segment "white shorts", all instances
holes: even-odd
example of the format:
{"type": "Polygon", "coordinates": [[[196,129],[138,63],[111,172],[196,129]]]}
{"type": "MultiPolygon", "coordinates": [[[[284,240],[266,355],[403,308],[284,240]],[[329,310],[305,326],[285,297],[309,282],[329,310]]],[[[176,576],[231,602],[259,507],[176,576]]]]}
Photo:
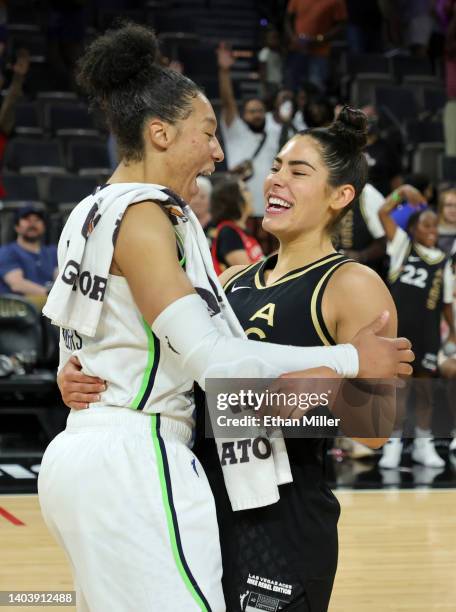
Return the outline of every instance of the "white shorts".
{"type": "Polygon", "coordinates": [[[149,415],[128,409],[107,407],[70,412],[66,429],[53,440],[44,454],[38,482],[40,504],[46,524],[65,550],[72,566],[79,611],[102,612],[166,612],[203,611],[224,612],[225,606],[221,584],[222,570],[218,528],[213,496],[203,469],[187,445],[191,436],[190,428],[177,420],[158,415],[149,415]]]}

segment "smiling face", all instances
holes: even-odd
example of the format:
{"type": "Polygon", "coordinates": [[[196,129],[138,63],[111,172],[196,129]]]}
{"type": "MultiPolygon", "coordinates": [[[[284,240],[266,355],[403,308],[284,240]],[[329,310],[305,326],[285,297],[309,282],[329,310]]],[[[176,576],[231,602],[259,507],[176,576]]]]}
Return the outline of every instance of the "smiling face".
{"type": "Polygon", "coordinates": [[[265,204],[265,214],[263,222],[263,228],[284,242],[312,232],[324,236],[328,226],[337,214],[352,201],[355,194],[354,189],[351,185],[344,185],[334,188],[328,184],[329,172],[322,159],[318,143],[311,136],[297,136],[292,138],[282,149],[276,158],[264,184],[265,204]]]}
{"type": "Polygon", "coordinates": [[[412,232],[413,237],[416,242],[424,246],[431,248],[436,246],[438,235],[438,219],[436,214],[430,210],[426,210],[421,213],[417,222],[412,232]]]}
{"type": "Polygon", "coordinates": [[[188,201],[198,193],[198,186],[196,180],[199,175],[210,175],[215,169],[215,164],[223,160],[224,155],[217,138],[215,134],[217,126],[216,118],[212,106],[203,94],[199,94],[192,102],[192,111],[189,117],[179,122],[176,126],[175,137],[168,149],[168,165],[170,177],[170,187],[180,195],[184,200],[188,201]]]}

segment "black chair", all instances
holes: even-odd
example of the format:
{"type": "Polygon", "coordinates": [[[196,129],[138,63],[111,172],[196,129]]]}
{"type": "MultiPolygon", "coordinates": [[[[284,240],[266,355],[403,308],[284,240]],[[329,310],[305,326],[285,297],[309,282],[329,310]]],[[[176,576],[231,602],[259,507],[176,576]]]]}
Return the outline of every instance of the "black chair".
{"type": "Polygon", "coordinates": [[[5,166],[8,170],[17,171],[28,174],[64,173],[65,169],[63,155],[60,144],[56,141],[44,141],[21,138],[16,138],[8,142],[5,153],[5,166]]]}
{"type": "Polygon", "coordinates": [[[32,62],[44,62],[46,55],[46,38],[42,33],[38,32],[20,30],[16,29],[9,35],[9,46],[13,52],[21,48],[25,48],[29,51],[32,62]]]}
{"type": "Polygon", "coordinates": [[[101,174],[106,174],[111,172],[111,168],[108,151],[106,143],[95,142],[91,141],[70,141],[68,145],[67,157],[68,161],[68,167],[71,171],[76,172],[82,176],[97,176],[101,174]]]}
{"type": "Polygon", "coordinates": [[[94,136],[98,135],[98,131],[95,126],[92,117],[89,113],[86,105],[75,102],[59,103],[53,102],[46,104],[44,115],[46,128],[54,134],[58,136],[94,136]]]}
{"type": "Polygon", "coordinates": [[[217,75],[218,68],[215,50],[215,46],[207,44],[185,49],[185,55],[179,58],[184,63],[185,72],[192,78],[197,79],[202,76],[206,76],[212,78],[217,75]]]}
{"type": "Polygon", "coordinates": [[[5,201],[10,201],[25,200],[36,201],[40,200],[37,178],[34,176],[4,173],[2,178],[6,194],[4,198],[5,201]]]}
{"type": "Polygon", "coordinates": [[[356,107],[360,107],[367,105],[375,104],[376,98],[376,89],[380,87],[389,87],[393,86],[393,82],[391,76],[387,74],[375,74],[361,73],[352,78],[349,76],[341,78],[341,85],[342,91],[345,97],[349,97],[352,105],[356,107]]]}
{"type": "Polygon", "coordinates": [[[15,113],[15,125],[14,130],[16,135],[21,136],[43,136],[43,129],[41,124],[39,108],[35,102],[22,102],[17,105],[15,113]]]}
{"type": "Polygon", "coordinates": [[[50,205],[58,207],[61,204],[69,204],[74,205],[93,192],[98,183],[96,176],[59,175],[50,177],[48,187],[47,200],[50,205]]]}
{"type": "Polygon", "coordinates": [[[393,74],[398,81],[402,81],[405,77],[426,76],[424,77],[434,76],[431,63],[427,58],[419,58],[408,56],[398,56],[400,55],[391,58],[391,65],[393,74]]]}
{"type": "Polygon", "coordinates": [[[20,353],[28,353],[29,358],[37,364],[42,357],[43,353],[43,341],[40,315],[35,307],[20,296],[10,295],[0,295],[0,355],[13,356],[20,353]]]}
{"type": "Polygon", "coordinates": [[[444,88],[423,88],[422,94],[423,98],[423,107],[424,111],[429,113],[433,115],[442,112],[444,108],[447,101],[447,96],[446,92],[444,88]]]}
{"type": "Polygon", "coordinates": [[[44,63],[40,63],[32,62],[24,84],[24,91],[30,98],[34,98],[37,94],[37,92],[50,91],[54,91],[61,88],[61,84],[55,73],[49,69],[48,65],[44,63]]]}
{"type": "Polygon", "coordinates": [[[342,67],[345,74],[348,74],[353,77],[362,74],[376,75],[381,74],[390,77],[390,66],[389,59],[382,55],[378,54],[356,54],[350,53],[343,56],[342,67]]]}
{"type": "Polygon", "coordinates": [[[444,181],[452,184],[456,184],[456,156],[441,155],[439,159],[439,169],[438,173],[440,181],[444,181]]]}
{"type": "MultiPolygon", "coordinates": [[[[44,446],[63,428],[61,405],[55,378],[55,370],[41,369],[47,358],[45,351],[53,351],[55,361],[55,331],[53,340],[54,345],[51,350],[51,344],[46,348],[40,314],[36,308],[20,296],[3,294],[0,298],[0,351],[3,376],[0,377],[0,415],[2,419],[1,429],[3,433],[8,433],[12,418],[16,415],[23,418],[27,414],[27,421],[34,419],[41,427],[34,433],[41,434],[44,446]],[[7,376],[8,368],[13,366],[13,371],[7,376]]],[[[26,439],[21,442],[26,446],[26,439]]]]}
{"type": "Polygon", "coordinates": [[[398,124],[402,123],[408,119],[416,117],[418,113],[418,105],[415,91],[404,87],[377,87],[375,93],[375,103],[378,108],[384,110],[397,120],[398,124]]]}
{"type": "Polygon", "coordinates": [[[421,143],[414,149],[413,156],[412,171],[415,173],[425,173],[433,182],[437,182],[439,178],[439,158],[444,152],[444,143],[429,142],[427,143],[421,143]]]}
{"type": "Polygon", "coordinates": [[[444,134],[443,123],[436,121],[429,121],[411,120],[406,123],[407,143],[408,147],[411,149],[420,143],[444,143],[444,134]]]}

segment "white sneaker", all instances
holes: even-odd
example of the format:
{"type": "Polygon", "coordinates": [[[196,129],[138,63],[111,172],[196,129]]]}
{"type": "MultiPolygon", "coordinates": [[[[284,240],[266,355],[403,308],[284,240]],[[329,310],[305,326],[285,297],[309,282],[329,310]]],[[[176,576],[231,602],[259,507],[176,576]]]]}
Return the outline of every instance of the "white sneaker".
{"type": "Polygon", "coordinates": [[[385,445],[383,448],[383,454],[377,466],[382,469],[393,469],[398,467],[400,463],[401,459],[403,444],[399,438],[391,438],[385,445]]]}
{"type": "Polygon", "coordinates": [[[412,454],[412,460],[427,467],[436,468],[440,468],[445,466],[445,461],[440,457],[435,449],[434,442],[431,438],[418,438],[414,440],[412,454]]]}
{"type": "Polygon", "coordinates": [[[452,440],[449,445],[449,451],[456,451],[456,435],[452,440]]]}

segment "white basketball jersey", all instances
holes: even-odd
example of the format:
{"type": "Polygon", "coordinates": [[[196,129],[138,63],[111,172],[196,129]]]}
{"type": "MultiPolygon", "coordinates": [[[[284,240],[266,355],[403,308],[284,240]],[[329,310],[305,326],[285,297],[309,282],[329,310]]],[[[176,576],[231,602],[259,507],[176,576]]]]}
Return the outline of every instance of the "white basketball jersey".
{"type": "Polygon", "coordinates": [[[176,358],[172,346],[159,341],[143,318],[135,303],[127,282],[124,277],[109,275],[104,300],[103,309],[95,337],[84,336],[72,330],[61,330],[61,340],[67,349],[78,357],[86,374],[100,377],[107,381],[107,389],[102,395],[101,401],[91,406],[114,406],[125,407],[150,413],[159,413],[185,419],[192,425],[193,400],[192,389],[194,381],[186,377],[176,358]]]}

